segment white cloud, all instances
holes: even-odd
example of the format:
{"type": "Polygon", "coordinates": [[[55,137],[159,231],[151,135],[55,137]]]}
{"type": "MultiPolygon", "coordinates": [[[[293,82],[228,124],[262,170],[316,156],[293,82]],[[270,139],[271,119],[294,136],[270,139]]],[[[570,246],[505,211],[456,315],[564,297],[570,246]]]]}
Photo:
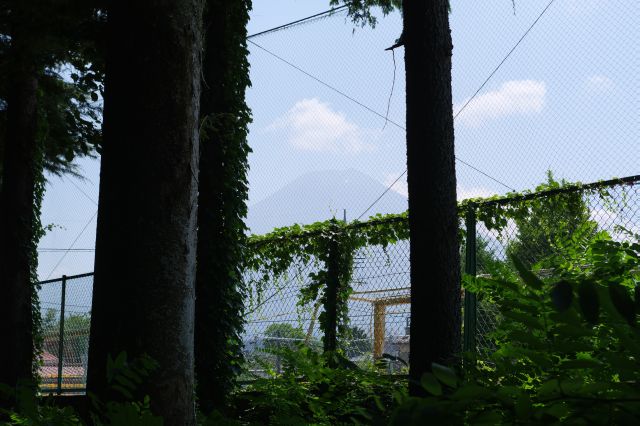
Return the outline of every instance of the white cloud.
{"type": "Polygon", "coordinates": [[[389,173],[385,175],[384,186],[388,187],[393,184],[393,186],[391,186],[391,190],[407,198],[408,196],[408,183],[407,185],[406,175],[402,178],[401,178],[394,184],[400,173],[389,173]]]}
{"type": "Polygon", "coordinates": [[[301,150],[317,152],[326,152],[355,154],[373,149],[373,145],[365,141],[371,135],[356,124],[348,120],[343,113],[332,110],[329,104],[322,102],[316,98],[300,100],[287,112],[267,127],[267,131],[285,131],[288,142],[294,147],[301,150]]]}
{"type": "Polygon", "coordinates": [[[594,75],[586,79],[585,84],[586,88],[591,92],[596,93],[609,93],[615,88],[615,84],[613,80],[603,75],[594,75]]]}
{"type": "MultiPolygon", "coordinates": [[[[518,80],[504,82],[498,90],[490,91],[479,96],[472,100],[458,117],[457,121],[468,126],[477,127],[488,121],[510,116],[540,113],[545,105],[546,91],[546,86],[545,82],[533,80],[518,80]]],[[[454,111],[458,111],[468,102],[468,98],[454,107],[454,111]]]]}

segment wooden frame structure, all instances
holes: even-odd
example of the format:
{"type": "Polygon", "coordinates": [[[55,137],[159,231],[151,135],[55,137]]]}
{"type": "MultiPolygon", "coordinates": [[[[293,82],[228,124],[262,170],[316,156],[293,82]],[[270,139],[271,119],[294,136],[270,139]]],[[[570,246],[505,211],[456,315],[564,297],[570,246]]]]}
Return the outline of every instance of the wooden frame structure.
{"type": "Polygon", "coordinates": [[[372,304],[374,313],[373,317],[374,319],[373,329],[374,333],[373,358],[377,359],[381,357],[384,350],[386,327],[386,307],[406,304],[410,304],[410,294],[400,296],[397,295],[379,298],[369,298],[357,296],[363,294],[386,293],[404,291],[410,291],[409,287],[405,288],[391,289],[368,291],[355,292],[350,296],[350,300],[363,302],[372,304]]]}

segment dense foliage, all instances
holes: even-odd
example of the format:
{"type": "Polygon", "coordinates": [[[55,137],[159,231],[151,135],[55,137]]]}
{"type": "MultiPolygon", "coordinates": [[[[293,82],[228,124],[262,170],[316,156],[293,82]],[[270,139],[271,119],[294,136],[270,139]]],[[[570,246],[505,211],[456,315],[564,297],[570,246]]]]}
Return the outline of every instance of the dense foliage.
{"type": "MultiPolygon", "coordinates": [[[[40,39],[33,59],[38,65],[38,127],[37,138],[42,150],[44,168],[53,174],[78,173],[72,161],[77,157],[90,155],[101,144],[101,129],[102,109],[98,101],[103,91],[104,69],[104,49],[102,37],[106,17],[98,7],[98,1],[83,2],[72,0],[61,2],[46,1],[34,3],[31,7],[32,26],[36,27],[40,39]]],[[[0,170],[6,137],[8,94],[12,84],[9,71],[12,52],[10,32],[15,23],[11,11],[15,6],[14,1],[1,1],[0,9],[0,170]]]]}
{"type": "Polygon", "coordinates": [[[242,266],[246,243],[246,226],[244,220],[247,213],[248,184],[247,180],[249,147],[247,140],[248,126],[251,121],[251,112],[245,100],[245,91],[250,85],[246,26],[252,5],[250,0],[235,1],[207,0],[205,14],[205,44],[201,96],[200,173],[198,179],[199,198],[195,337],[197,392],[201,409],[207,412],[224,404],[242,364],[241,338],[246,290],[242,276],[242,266]]]}
{"type": "MultiPolygon", "coordinates": [[[[351,279],[354,255],[361,248],[378,245],[384,248],[397,242],[409,239],[408,216],[406,212],[401,214],[378,215],[365,222],[344,223],[336,220],[279,228],[265,235],[251,236],[248,243],[246,266],[252,273],[248,284],[252,305],[260,305],[262,293],[267,285],[276,286],[293,272],[307,276],[308,280],[299,297],[299,306],[310,306],[317,303],[336,311],[338,318],[338,337],[344,337],[348,327],[347,302],[353,289],[351,279]],[[335,298],[336,306],[329,306],[327,295],[332,268],[338,277],[338,288],[335,298]],[[330,269],[330,259],[337,259],[337,263],[330,269]]],[[[529,263],[544,262],[544,268],[552,267],[559,253],[587,243],[598,234],[596,223],[591,219],[586,197],[597,196],[604,204],[611,200],[608,192],[600,187],[583,189],[581,185],[555,180],[549,171],[546,182],[538,186],[534,192],[512,193],[503,198],[471,199],[458,204],[459,216],[463,217],[469,209],[473,210],[478,220],[487,230],[496,232],[506,246],[506,252],[529,263]],[[511,225],[515,223],[516,235],[509,235],[511,225]]],[[[488,239],[479,237],[476,245],[477,263],[484,273],[498,272],[510,266],[490,247],[488,239]]],[[[465,250],[466,228],[460,224],[461,250],[465,250]]],[[[321,329],[327,330],[326,314],[320,318],[321,329]]]]}
{"type": "MultiPolygon", "coordinates": [[[[385,377],[375,365],[357,366],[346,358],[350,349],[322,354],[317,344],[275,343],[281,338],[303,341],[305,332],[288,324],[274,324],[266,332],[272,339],[265,349],[278,357],[278,366],[264,364],[267,375],[239,388],[231,397],[227,413],[214,413],[200,421],[207,424],[284,424],[368,424],[423,424],[427,422],[481,424],[635,424],[640,418],[640,390],[638,383],[640,349],[636,315],[640,314],[640,235],[619,227],[614,235],[599,229],[584,215],[585,197],[595,196],[606,202],[612,195],[605,190],[567,186],[569,193],[550,193],[556,201],[512,197],[510,204],[486,204],[496,216],[489,216],[480,200],[475,200],[482,223],[500,232],[509,226],[501,215],[537,223],[539,231],[554,230],[543,240],[550,241],[549,252],[529,268],[518,258],[503,259],[484,242],[477,247],[492,266],[490,275],[464,277],[465,288],[478,294],[484,304],[495,306],[496,326],[486,337],[494,344],[491,352],[464,354],[465,363],[454,369],[434,364],[431,372],[423,377],[422,384],[429,396],[425,398],[407,397],[404,377],[385,377]],[[531,206],[557,205],[563,201],[578,206],[560,220],[557,212],[531,206]]],[[[353,250],[375,243],[384,246],[407,238],[406,215],[373,218],[372,222],[347,224],[336,221],[280,229],[267,236],[251,237],[248,265],[261,273],[254,284],[264,286],[300,263],[319,263],[308,286],[301,295],[305,303],[317,302],[327,287],[318,272],[329,259],[322,257],[333,240],[353,250]]],[[[118,402],[112,410],[125,410],[131,425],[150,415],[148,401],[125,386],[125,397],[138,401],[124,407],[118,402]]],[[[71,418],[73,412],[45,405],[32,412],[23,407],[13,418],[40,416],[48,419],[71,418]]],[[[119,372],[126,363],[122,358],[113,362],[119,372]]],[[[57,420],[51,420],[49,424],[76,424],[57,420]]],[[[521,232],[513,242],[527,240],[521,232]]],[[[358,334],[343,321],[345,331],[358,334]]],[[[343,259],[345,269],[351,265],[348,257],[343,259]]],[[[124,378],[114,384],[128,384],[124,378]]],[[[97,412],[106,413],[104,404],[97,412]]],[[[470,204],[465,203],[459,208],[468,209],[470,204]]]]}
{"type": "MultiPolygon", "coordinates": [[[[104,71],[100,36],[105,16],[98,11],[97,2],[72,0],[35,2],[7,0],[0,2],[0,186],[5,205],[0,207],[10,219],[16,213],[8,213],[10,204],[19,209],[20,223],[24,239],[19,245],[7,248],[10,252],[19,253],[23,251],[28,261],[32,308],[31,319],[36,360],[41,349],[40,316],[36,271],[38,263],[36,247],[47,228],[41,225],[40,211],[45,188],[44,170],[54,174],[71,173],[77,175],[77,171],[72,162],[76,157],[91,155],[101,142],[101,109],[97,101],[101,91],[104,71]],[[16,100],[28,97],[23,93],[16,95],[19,77],[32,72],[37,82],[34,90],[35,114],[29,118],[17,116],[16,100]],[[22,132],[10,131],[19,122],[32,120],[25,125],[34,127],[34,149],[15,157],[17,150],[11,147],[18,144],[22,132]],[[26,200],[16,201],[16,189],[24,185],[33,193],[26,200]],[[18,178],[5,163],[9,161],[27,171],[23,177],[18,178]],[[2,181],[13,182],[13,188],[2,188],[2,181]]],[[[24,269],[20,263],[14,262],[2,268],[24,269]]],[[[17,286],[17,282],[11,282],[10,286],[17,286]]],[[[38,366],[34,363],[34,374],[38,366]]],[[[3,275],[10,275],[3,269],[3,275]]]]}
{"type": "Polygon", "coordinates": [[[345,359],[334,353],[323,355],[303,347],[300,351],[282,350],[284,371],[280,376],[272,372],[272,377],[259,379],[240,391],[234,398],[235,417],[241,424],[306,425],[310,424],[327,425],[360,424],[386,424],[390,413],[390,408],[406,393],[406,383],[400,378],[387,377],[374,370],[362,370],[352,365],[345,359]]]}
{"type": "Polygon", "coordinates": [[[385,15],[396,9],[400,9],[402,5],[402,0],[330,0],[330,4],[334,6],[342,3],[347,6],[349,16],[352,18],[353,22],[362,25],[368,25],[375,26],[377,20],[373,11],[378,7],[382,12],[385,15]]]}
{"type": "MultiPolygon", "coordinates": [[[[347,224],[334,219],[305,226],[297,225],[285,228],[279,228],[268,234],[250,237],[246,267],[254,272],[252,280],[247,284],[254,291],[252,304],[260,304],[261,296],[266,286],[276,284],[294,268],[298,268],[299,273],[305,269],[309,280],[307,285],[301,289],[298,305],[305,306],[320,303],[325,307],[319,318],[321,328],[325,333],[325,349],[327,344],[326,331],[337,333],[331,338],[348,337],[351,331],[348,325],[348,308],[347,303],[352,291],[353,256],[358,249],[373,245],[385,247],[398,241],[408,239],[407,213],[375,217],[366,222],[347,224]]],[[[328,349],[338,349],[334,346],[328,349]]]]}
{"type": "Polygon", "coordinates": [[[543,279],[526,268],[517,258],[512,258],[520,277],[513,276],[467,279],[467,285],[489,297],[498,307],[500,319],[498,327],[492,334],[497,349],[486,359],[474,361],[475,355],[467,354],[471,360],[463,375],[435,365],[432,374],[424,377],[423,384],[432,396],[422,399],[407,399],[395,414],[393,424],[422,424],[426,420],[448,423],[464,422],[472,424],[636,424],[640,419],[640,388],[638,382],[640,351],[637,316],[640,312],[640,240],[638,234],[625,241],[616,241],[602,233],[588,245],[587,251],[569,251],[566,260],[559,261],[552,277],[543,279]]]}

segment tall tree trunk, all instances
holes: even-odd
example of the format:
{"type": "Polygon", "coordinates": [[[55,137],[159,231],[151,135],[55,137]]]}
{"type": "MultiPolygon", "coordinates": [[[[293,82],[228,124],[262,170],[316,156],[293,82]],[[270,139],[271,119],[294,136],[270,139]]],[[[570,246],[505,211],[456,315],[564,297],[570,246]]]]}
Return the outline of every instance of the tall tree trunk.
{"type": "Polygon", "coordinates": [[[38,150],[36,138],[37,118],[37,68],[33,50],[32,37],[25,28],[14,26],[10,63],[11,81],[8,98],[8,117],[0,201],[0,341],[2,345],[0,352],[0,382],[13,386],[22,381],[33,382],[34,355],[31,269],[35,226],[34,210],[36,169],[42,163],[37,160],[38,150]]]}
{"type": "Polygon", "coordinates": [[[208,0],[205,16],[205,41],[201,103],[202,130],[200,152],[197,271],[196,290],[196,315],[195,336],[197,391],[199,404],[203,412],[208,413],[215,408],[222,410],[231,391],[242,360],[240,335],[243,329],[243,305],[245,292],[241,267],[246,228],[243,220],[246,216],[248,153],[247,126],[250,121],[250,112],[245,102],[245,91],[249,84],[249,69],[246,42],[246,25],[251,4],[250,0],[208,0]]]}
{"type": "Polygon", "coordinates": [[[431,362],[451,363],[459,352],[461,341],[460,264],[457,235],[458,229],[451,84],[451,66],[452,44],[449,25],[447,0],[404,0],[403,5],[406,87],[407,166],[408,170],[411,282],[410,392],[418,396],[422,390],[419,384],[422,375],[431,368],[431,362]]]}
{"type": "Polygon", "coordinates": [[[198,134],[202,8],[201,0],[110,1],[108,12],[108,47],[106,71],[104,123],[104,143],[102,157],[88,377],[88,391],[103,397],[108,396],[107,358],[126,350],[129,360],[147,354],[160,365],[145,382],[142,391],[150,395],[153,412],[164,417],[166,425],[194,425],[194,374],[193,329],[194,325],[198,151],[198,134]]]}

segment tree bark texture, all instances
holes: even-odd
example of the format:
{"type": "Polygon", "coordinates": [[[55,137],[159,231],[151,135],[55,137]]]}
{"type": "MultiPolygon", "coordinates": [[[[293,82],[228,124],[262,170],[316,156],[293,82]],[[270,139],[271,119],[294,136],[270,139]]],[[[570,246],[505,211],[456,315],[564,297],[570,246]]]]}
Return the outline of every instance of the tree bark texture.
{"type": "Polygon", "coordinates": [[[41,164],[37,159],[38,151],[36,135],[37,123],[37,96],[38,82],[31,37],[26,30],[14,26],[10,58],[11,85],[8,96],[8,116],[6,133],[2,183],[0,198],[0,341],[2,345],[0,352],[0,382],[13,386],[22,381],[33,382],[34,356],[34,345],[31,271],[35,226],[34,211],[36,168],[41,164]]]}
{"type": "Polygon", "coordinates": [[[126,351],[129,360],[146,354],[160,364],[142,387],[142,392],[150,395],[152,412],[164,418],[165,425],[194,425],[194,364],[193,339],[195,292],[198,149],[198,127],[201,63],[201,37],[202,9],[201,0],[113,1],[109,3],[103,146],[96,245],[95,271],[87,390],[101,397],[108,397],[107,358],[126,351]]]}
{"type": "Polygon", "coordinates": [[[235,384],[235,377],[242,361],[241,338],[244,323],[243,312],[245,291],[242,275],[242,263],[246,228],[244,221],[246,215],[248,155],[247,126],[250,121],[250,112],[245,102],[245,91],[249,84],[249,69],[246,44],[246,25],[251,4],[250,0],[208,0],[205,15],[205,40],[201,102],[201,129],[199,190],[195,341],[197,392],[200,408],[205,414],[215,409],[224,411],[227,399],[235,384]]]}
{"type": "Polygon", "coordinates": [[[451,66],[452,44],[448,18],[448,0],[405,0],[403,4],[406,80],[407,167],[408,171],[411,277],[410,376],[410,393],[419,396],[423,391],[419,384],[423,374],[431,369],[432,362],[450,364],[460,351],[461,337],[460,265],[458,241],[458,227],[451,83],[451,66]]]}

